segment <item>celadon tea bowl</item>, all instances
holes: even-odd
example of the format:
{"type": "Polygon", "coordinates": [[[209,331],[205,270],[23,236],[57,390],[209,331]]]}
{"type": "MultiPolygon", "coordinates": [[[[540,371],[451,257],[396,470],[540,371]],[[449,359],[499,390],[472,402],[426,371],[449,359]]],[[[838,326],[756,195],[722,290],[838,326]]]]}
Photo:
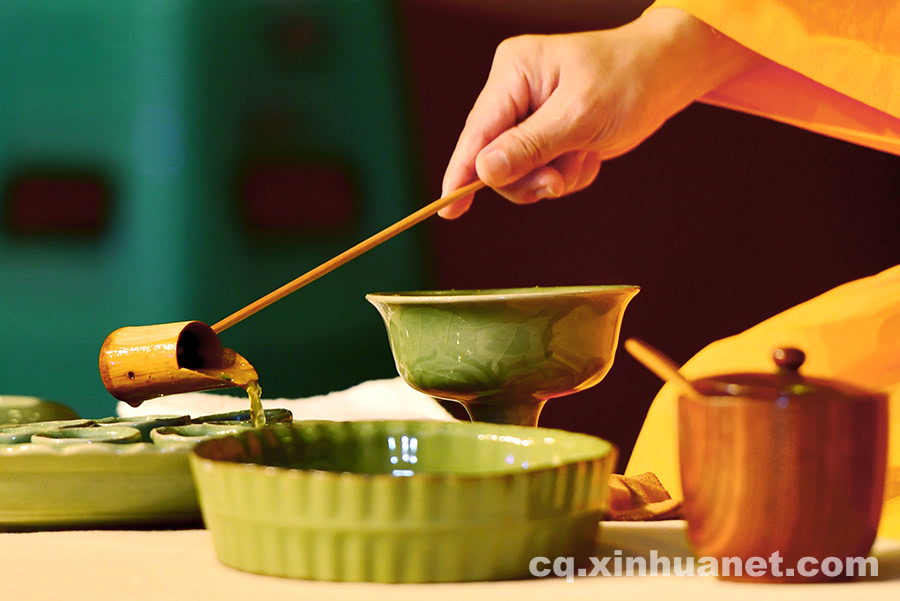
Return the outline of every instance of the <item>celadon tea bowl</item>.
{"type": "Polygon", "coordinates": [[[639,290],[637,286],[611,285],[605,286],[530,288],[454,291],[408,292],[367,295],[366,299],[376,307],[384,320],[398,373],[413,388],[435,397],[462,403],[474,421],[536,426],[541,408],[546,401],[591,387],[603,379],[613,364],[625,308],[639,290]]]}
{"type": "Polygon", "coordinates": [[[592,436],[550,429],[462,422],[401,421],[353,422],[302,422],[244,429],[239,433],[202,442],[193,448],[190,458],[204,520],[221,563],[252,573],[313,580],[385,582],[445,582],[527,578],[533,557],[591,557],[595,551],[601,521],[608,508],[608,480],[617,458],[616,446],[592,436]]]}

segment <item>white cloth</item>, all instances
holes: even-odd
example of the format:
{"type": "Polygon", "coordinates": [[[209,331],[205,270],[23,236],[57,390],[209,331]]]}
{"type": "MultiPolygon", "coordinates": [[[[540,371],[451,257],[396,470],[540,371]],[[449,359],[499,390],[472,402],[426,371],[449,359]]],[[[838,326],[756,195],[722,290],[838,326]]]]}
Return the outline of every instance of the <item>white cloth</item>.
{"type": "MultiPolygon", "coordinates": [[[[292,411],[294,421],[305,420],[353,421],[372,420],[421,420],[454,421],[453,417],[434,399],[413,389],[399,378],[367,381],[345,390],[301,399],[262,399],[264,409],[284,408],[292,411]]],[[[147,401],[136,408],[120,401],[117,406],[117,414],[121,417],[131,417],[145,415],[189,415],[193,417],[249,409],[249,398],[206,392],[194,392],[163,397],[147,401]]]]}

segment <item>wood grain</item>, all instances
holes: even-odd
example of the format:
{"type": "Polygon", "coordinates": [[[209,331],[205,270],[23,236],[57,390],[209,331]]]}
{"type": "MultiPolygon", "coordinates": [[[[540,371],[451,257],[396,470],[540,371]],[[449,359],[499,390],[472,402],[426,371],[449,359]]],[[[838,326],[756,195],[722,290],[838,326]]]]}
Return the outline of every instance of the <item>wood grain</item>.
{"type": "Polygon", "coordinates": [[[678,410],[680,458],[685,512],[691,546],[700,557],[768,558],[776,551],[782,559],[780,578],[768,563],[763,576],[729,574],[728,579],[762,582],[812,582],[832,579],[820,570],[817,576],[787,575],[786,568],[794,568],[800,559],[812,556],[818,563],[829,557],[866,557],[874,541],[881,513],[887,453],[887,398],[878,395],[857,399],[800,395],[775,401],[740,397],[711,397],[705,401],[680,397],[678,410]]]}

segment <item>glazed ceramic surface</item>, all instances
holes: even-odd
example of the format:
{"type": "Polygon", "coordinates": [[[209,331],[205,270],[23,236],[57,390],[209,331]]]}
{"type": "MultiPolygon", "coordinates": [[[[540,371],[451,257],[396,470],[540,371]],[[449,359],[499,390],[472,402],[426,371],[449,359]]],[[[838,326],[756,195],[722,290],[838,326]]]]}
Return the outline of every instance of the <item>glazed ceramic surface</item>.
{"type": "Polygon", "coordinates": [[[125,444],[141,442],[141,434],[138,429],[125,426],[87,426],[83,427],[72,427],[40,431],[33,434],[30,441],[34,444],[64,445],[83,444],[96,444],[100,443],[115,444],[125,444]]]}
{"type": "Polygon", "coordinates": [[[640,290],[635,286],[594,286],[463,291],[420,292],[367,295],[367,299],[378,309],[385,323],[397,369],[402,378],[415,389],[435,397],[462,402],[474,420],[535,426],[541,404],[547,400],[591,387],[603,379],[613,364],[625,307],[640,290]]]}
{"type": "Polygon", "coordinates": [[[91,426],[95,422],[87,419],[73,419],[71,420],[62,420],[42,422],[37,422],[3,426],[0,426],[0,444],[18,444],[26,442],[30,442],[33,435],[44,431],[61,429],[66,428],[91,426]]]}
{"type": "Polygon", "coordinates": [[[550,557],[590,555],[597,540],[599,523],[608,508],[608,479],[617,459],[615,446],[594,437],[555,430],[474,423],[416,422],[301,422],[246,431],[197,444],[190,456],[205,524],[211,532],[218,558],[225,564],[249,572],[305,579],[340,581],[417,582],[481,580],[527,577],[529,560],[538,555],[550,557]]]}
{"type": "Polygon", "coordinates": [[[108,417],[97,420],[97,423],[103,425],[115,425],[131,427],[140,431],[142,442],[152,442],[151,433],[154,429],[165,427],[182,425],[190,423],[191,419],[189,415],[151,415],[147,416],[123,417],[108,417]]]}
{"type": "MultiPolygon", "coordinates": [[[[25,530],[55,528],[125,526],[160,524],[199,524],[202,519],[188,459],[189,451],[196,442],[209,437],[182,437],[178,444],[155,444],[141,441],[141,432],[116,418],[95,420],[69,420],[0,427],[0,530],[25,530]]],[[[137,421],[143,426],[188,421],[190,416],[148,416],[137,421]]],[[[232,433],[236,428],[222,427],[232,433]]],[[[225,419],[236,416],[224,413],[225,419]]]]}
{"type": "Polygon", "coordinates": [[[8,530],[143,524],[199,522],[199,509],[187,459],[189,449],[179,449],[172,452],[147,443],[125,444],[102,443],[73,445],[32,444],[0,445],[0,529],[8,530]]]}
{"type": "Polygon", "coordinates": [[[251,426],[247,421],[235,423],[231,425],[220,423],[193,423],[184,425],[160,427],[151,431],[151,439],[157,446],[164,447],[191,446],[205,440],[218,436],[237,433],[243,428],[251,426]]]}
{"type": "MultiPolygon", "coordinates": [[[[250,425],[251,417],[251,413],[249,409],[215,414],[204,415],[191,420],[192,423],[212,423],[234,425],[250,425]]],[[[267,423],[276,423],[281,422],[288,423],[293,420],[293,414],[287,409],[277,408],[263,410],[267,423]]]]}
{"type": "Polygon", "coordinates": [[[0,425],[7,425],[49,421],[54,420],[71,420],[79,417],[72,409],[59,403],[28,396],[0,396],[0,425]]]}

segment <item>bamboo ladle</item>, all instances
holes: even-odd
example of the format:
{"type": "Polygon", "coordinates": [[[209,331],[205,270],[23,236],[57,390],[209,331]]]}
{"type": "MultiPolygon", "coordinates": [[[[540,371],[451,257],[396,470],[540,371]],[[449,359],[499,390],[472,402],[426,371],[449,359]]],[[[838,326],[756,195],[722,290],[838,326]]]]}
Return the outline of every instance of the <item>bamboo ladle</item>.
{"type": "Polygon", "coordinates": [[[625,341],[624,346],[629,353],[652,372],[665,382],[673,382],[688,396],[696,400],[701,400],[705,397],[694,385],[681,374],[678,366],[672,359],[651,345],[637,338],[630,338],[625,341]]]}
{"type": "Polygon", "coordinates": [[[200,321],[120,328],[109,335],[102,346],[99,361],[100,374],[106,388],[115,398],[136,406],[149,399],[178,393],[246,385],[256,381],[256,372],[245,359],[233,351],[222,347],[217,335],[228,328],[435,214],[442,209],[482,188],[483,182],[476,181],[440,198],[218,322],[211,327],[200,321]]]}

